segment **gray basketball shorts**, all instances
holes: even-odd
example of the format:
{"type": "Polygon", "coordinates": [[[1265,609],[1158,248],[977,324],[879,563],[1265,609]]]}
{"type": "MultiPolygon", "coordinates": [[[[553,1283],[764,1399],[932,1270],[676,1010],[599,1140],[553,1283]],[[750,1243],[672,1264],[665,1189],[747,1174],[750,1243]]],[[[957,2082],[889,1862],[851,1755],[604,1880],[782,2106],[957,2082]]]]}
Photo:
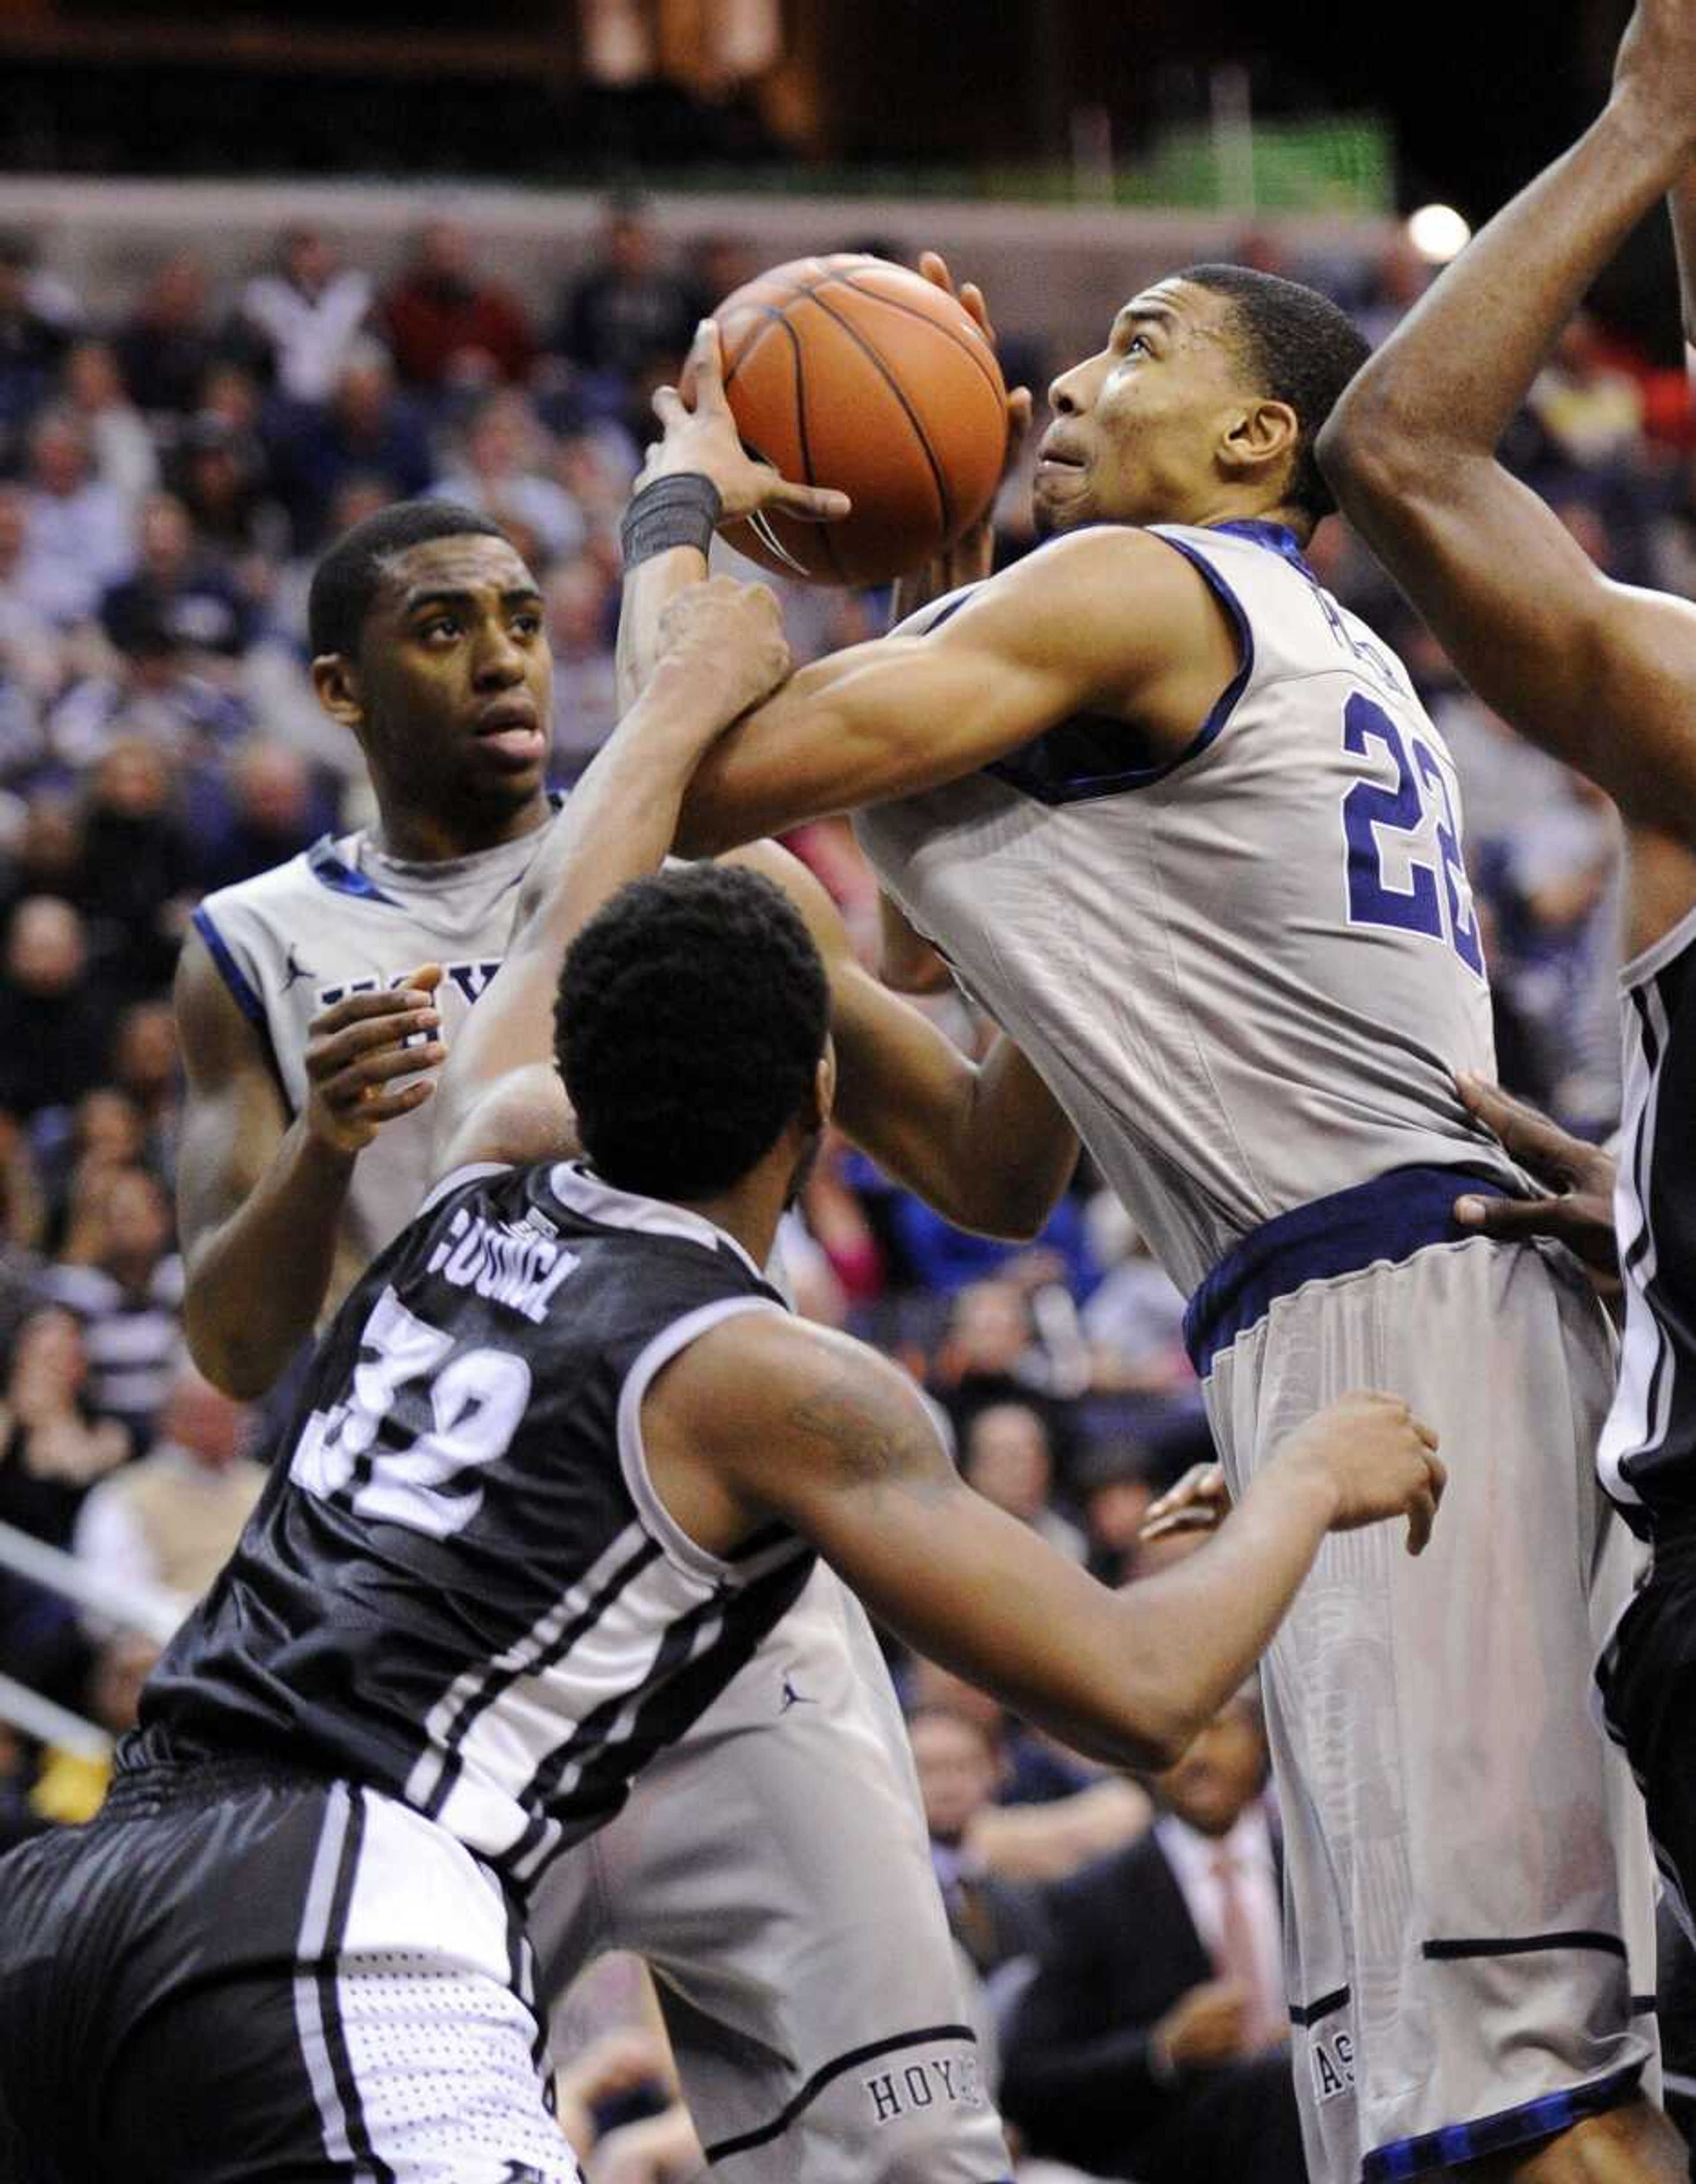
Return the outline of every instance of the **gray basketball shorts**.
{"type": "Polygon", "coordinates": [[[1550,2134],[1656,2081],[1652,1867],[1638,1792],[1588,1711],[1591,1662],[1633,1581],[1639,1554],[1598,1487],[1593,1458],[1614,1381],[1612,1334],[1576,1262],[1557,1246],[1507,1246],[1474,1238],[1286,1290],[1210,1363],[1207,1405],[1232,1491],[1239,1491],[1290,1431],[1337,1396],[1363,1388],[1399,1395],[1437,1432],[1450,1482],[1430,1547],[1413,1560],[1399,1524],[1330,1537],[1261,1668],[1286,1844],[1286,1958],[1298,2092],[1314,2184],[1408,2177],[1550,2134]]]}
{"type": "Polygon", "coordinates": [[[586,1963],[608,1949],[634,1951],[652,1967],[688,2104],[714,2172],[731,2184],[1000,2184],[1011,2172],[936,1883],[904,1727],[886,1669],[860,1606],[821,1565],[800,1600],[690,1733],[644,1769],[626,1807],[605,1828],[555,1861],[532,1895],[530,1920],[544,2000],[556,2003],[586,1963]]]}

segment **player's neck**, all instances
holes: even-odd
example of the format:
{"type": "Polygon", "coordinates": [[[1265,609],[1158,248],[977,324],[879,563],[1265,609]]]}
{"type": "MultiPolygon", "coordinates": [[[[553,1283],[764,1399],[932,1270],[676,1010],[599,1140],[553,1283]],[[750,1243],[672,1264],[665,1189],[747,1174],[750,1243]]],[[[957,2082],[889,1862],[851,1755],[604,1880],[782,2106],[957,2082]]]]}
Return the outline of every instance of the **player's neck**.
{"type": "Polygon", "coordinates": [[[429,863],[454,860],[504,845],[542,827],[551,815],[546,792],[542,790],[510,813],[484,815],[462,811],[451,814],[410,807],[381,799],[377,839],[385,854],[405,862],[429,863]]]}
{"type": "Polygon", "coordinates": [[[765,1267],[770,1257],[788,1194],[790,1170],[776,1170],[765,1163],[728,1191],[712,1198],[684,1202],[686,1210],[701,1216],[732,1237],[759,1267],[765,1267]]]}

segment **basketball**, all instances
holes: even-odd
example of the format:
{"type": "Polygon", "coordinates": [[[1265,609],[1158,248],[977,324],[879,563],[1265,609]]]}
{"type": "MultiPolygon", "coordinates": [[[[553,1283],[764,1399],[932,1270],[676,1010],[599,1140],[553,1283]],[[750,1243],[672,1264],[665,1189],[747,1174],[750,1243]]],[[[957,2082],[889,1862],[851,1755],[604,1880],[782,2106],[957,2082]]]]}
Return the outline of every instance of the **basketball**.
{"type": "Polygon", "coordinates": [[[876,585],[908,573],[950,545],[987,510],[1001,477],[1007,435],[1006,390],[993,350],[962,304],[915,272],[872,256],[842,254],[792,261],[738,288],[718,309],[726,394],[743,443],[790,480],[848,493],[854,512],[842,522],[820,526],[770,513],[726,528],[724,536],[740,551],[773,571],[826,584],[876,585]]]}

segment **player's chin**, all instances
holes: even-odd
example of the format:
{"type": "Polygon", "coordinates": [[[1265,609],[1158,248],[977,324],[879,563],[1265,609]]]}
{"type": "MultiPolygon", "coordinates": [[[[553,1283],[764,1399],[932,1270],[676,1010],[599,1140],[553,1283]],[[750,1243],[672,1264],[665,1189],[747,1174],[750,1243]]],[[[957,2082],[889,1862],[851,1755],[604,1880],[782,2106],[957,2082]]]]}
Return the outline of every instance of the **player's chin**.
{"type": "Polygon", "coordinates": [[[1032,493],[1032,526],[1039,539],[1048,539],[1087,524],[1093,520],[1086,497],[1072,484],[1059,478],[1052,482],[1040,476],[1032,493]]]}

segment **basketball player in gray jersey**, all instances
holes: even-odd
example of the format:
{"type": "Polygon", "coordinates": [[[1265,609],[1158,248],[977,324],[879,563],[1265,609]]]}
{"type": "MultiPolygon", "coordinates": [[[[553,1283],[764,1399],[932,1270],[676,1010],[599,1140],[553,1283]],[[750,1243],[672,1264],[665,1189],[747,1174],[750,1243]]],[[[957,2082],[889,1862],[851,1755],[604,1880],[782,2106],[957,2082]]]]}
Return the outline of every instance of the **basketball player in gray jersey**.
{"type": "MultiPolygon", "coordinates": [[[[1493,1061],[1487,982],[1465,874],[1455,772],[1402,666],[1318,582],[1302,549],[1332,504],[1313,442],[1365,350],[1342,314],[1313,292],[1243,268],[1199,266],[1150,287],[1119,311],[1105,348],[1056,380],[1035,488],[1045,545],[1007,571],[935,599],[886,637],[804,669],[712,748],[687,795],[678,843],[696,853],[845,808],[897,905],[1042,1069],[1141,1230],[1191,1299],[1187,1332],[1232,1492],[1244,1490],[1287,1422],[1366,1373],[1439,1423],[1461,1516],[1431,1564],[1401,1572],[1368,1543],[1325,1551],[1262,1671],[1287,1832],[1288,1997],[1309,2169],[1324,2184],[1432,2174],[1486,2156],[1540,2177],[1576,2177],[1601,2146],[1623,2176],[1682,2176],[1675,2139],[1650,2099],[1656,2063],[1649,1861],[1640,1801],[1586,1717],[1593,1641],[1630,1590],[1633,1548],[1598,1490],[1590,1458],[1613,1386],[1610,1336],[1576,1261],[1549,1244],[1503,1243],[1456,1223],[1456,1199],[1524,1195],[1526,1181],[1456,1087],[1493,1061]]],[[[657,398],[664,430],[629,519],[652,549],[626,576],[625,653],[640,666],[669,591],[700,577],[715,506],[747,489],[709,324],[679,391],[657,398]]]]}
{"type": "MultiPolygon", "coordinates": [[[[1670,192],[1688,338],[1696,341],[1696,6],[1689,0],[1643,0],[1625,39],[1609,106],[1580,141],[1484,230],[1363,373],[1323,437],[1320,454],[1348,510],[1485,699],[1529,738],[1588,776],[1617,800],[1630,837],[1627,960],[1623,978],[1626,1081],[1621,1163],[1614,1208],[1627,1312],[1621,1385],[1599,1452],[1603,1484],[1654,1547],[1653,1572],[1604,1649],[1599,1671],[1610,1727],[1623,1741],[1646,1791],[1652,1834],[1687,1916],[1696,1885],[1696,1740],[1690,1736],[1696,1521],[1696,1169],[1690,1131],[1696,1081],[1696,606],[1606,581],[1550,510],[1501,468],[1495,448],[1563,325],[1660,194],[1670,192]]],[[[1534,1208],[1463,1206],[1463,1217],[1496,1232],[1510,1220],[1558,1225],[1582,1215],[1582,1197],[1572,1193],[1534,1208]]],[[[1542,1125],[1522,1125],[1571,1175],[1581,1156],[1542,1125]]]]}
{"type": "MultiPolygon", "coordinates": [[[[380,827],[316,850],[203,904],[177,985],[190,1092],[179,1181],[192,1340],[204,1368],[239,1393],[264,1388],[345,1287],[414,1215],[431,1181],[431,1075],[504,953],[521,883],[546,833],[544,779],[550,666],[533,582],[506,539],[482,517],[425,503],[383,512],[330,554],[314,583],[315,672],[325,702],[368,751],[380,827]]],[[[552,1869],[534,1913],[545,1990],[553,1996],[601,1948],[637,1950],[659,1970],[681,2075],[700,2132],[731,2184],[833,2184],[898,2176],[981,2184],[1005,2170],[998,2123],[976,2070],[900,1718],[883,1662],[859,1606],[822,1565],[751,1662],[681,1742],[664,1750],[611,1825],[552,1869]],[[887,1847],[876,1904],[865,1900],[864,1825],[869,1808],[881,1816],[887,1847]],[[891,2092],[839,2062],[871,2047],[890,2055],[891,2092]],[[798,1962],[786,1946],[805,1894],[809,1931],[836,1938],[798,1962]]],[[[927,1021],[859,967],[830,900],[793,858],[767,844],[740,859],[777,881],[803,914],[828,966],[841,1122],[883,1165],[958,1221],[1015,1236],[1039,1228],[1076,1156],[1071,1128],[1022,1057],[1004,1040],[975,1068],[927,1021]]],[[[557,1143],[557,1117],[539,1100],[539,1142],[557,1143]]]]}

